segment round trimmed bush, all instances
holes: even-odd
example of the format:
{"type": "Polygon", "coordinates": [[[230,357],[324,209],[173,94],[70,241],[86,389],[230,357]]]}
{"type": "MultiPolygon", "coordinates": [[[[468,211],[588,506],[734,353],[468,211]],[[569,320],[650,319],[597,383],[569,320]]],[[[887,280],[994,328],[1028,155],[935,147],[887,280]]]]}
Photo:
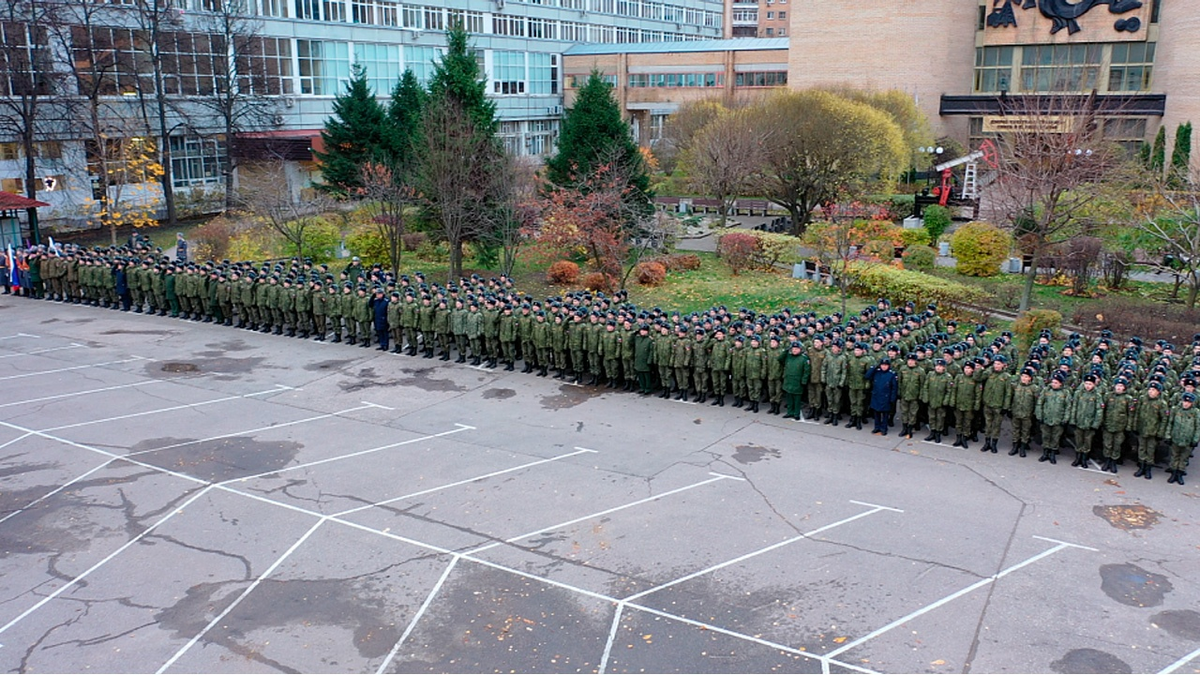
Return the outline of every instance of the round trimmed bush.
{"type": "Polygon", "coordinates": [[[580,274],[579,266],[573,262],[564,260],[560,260],[552,264],[547,271],[547,279],[550,283],[558,285],[570,285],[574,284],[578,281],[580,274]]]}
{"type": "Polygon", "coordinates": [[[917,245],[908,247],[905,251],[902,257],[905,269],[920,271],[925,272],[933,270],[936,265],[937,253],[932,247],[917,245]]]}
{"type": "Polygon", "coordinates": [[[653,261],[639,263],[635,268],[634,273],[637,281],[640,285],[650,287],[658,286],[665,282],[666,276],[666,268],[662,263],[653,261]]]}
{"type": "Polygon", "coordinates": [[[968,276],[987,277],[999,275],[1001,265],[1008,256],[1012,248],[1012,238],[1009,233],[989,223],[973,222],[960,227],[951,237],[951,246],[957,262],[957,272],[968,276]]]}

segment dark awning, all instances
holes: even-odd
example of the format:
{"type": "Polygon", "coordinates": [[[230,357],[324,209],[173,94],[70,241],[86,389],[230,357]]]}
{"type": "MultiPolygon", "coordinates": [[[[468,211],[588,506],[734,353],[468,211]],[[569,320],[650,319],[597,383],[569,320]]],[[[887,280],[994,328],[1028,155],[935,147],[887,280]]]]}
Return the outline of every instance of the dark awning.
{"type": "Polygon", "coordinates": [[[51,206],[47,203],[27,198],[20,195],[7,192],[0,191],[0,211],[21,210],[51,206]]]}
{"type": "MultiPolygon", "coordinates": [[[[1090,97],[1089,95],[1008,95],[1004,96],[988,95],[941,95],[940,115],[983,115],[1026,114],[1030,111],[1042,111],[1045,115],[1080,109],[1090,97]]],[[[1132,95],[1096,95],[1095,100],[1098,112],[1105,115],[1118,116],[1163,116],[1166,104],[1166,94],[1136,94],[1132,95]]]]}

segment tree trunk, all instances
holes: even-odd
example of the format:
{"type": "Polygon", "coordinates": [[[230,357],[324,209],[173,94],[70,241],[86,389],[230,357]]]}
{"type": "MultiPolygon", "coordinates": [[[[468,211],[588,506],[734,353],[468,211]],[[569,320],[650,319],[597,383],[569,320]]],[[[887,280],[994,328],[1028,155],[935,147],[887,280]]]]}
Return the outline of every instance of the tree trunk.
{"type": "Polygon", "coordinates": [[[1196,272],[1194,270],[1189,281],[1189,290],[1187,295],[1186,304],[1189,309],[1195,309],[1200,291],[1200,275],[1196,272]]]}
{"type": "Polygon", "coordinates": [[[463,242],[461,237],[455,237],[450,243],[450,267],[448,275],[448,283],[453,283],[462,276],[463,251],[462,248],[463,242]]]}
{"type": "Polygon", "coordinates": [[[1039,260],[1039,253],[1036,249],[1031,257],[1030,269],[1026,270],[1021,299],[1019,305],[1018,312],[1023,313],[1029,310],[1031,303],[1032,294],[1036,279],[1039,260]]]}

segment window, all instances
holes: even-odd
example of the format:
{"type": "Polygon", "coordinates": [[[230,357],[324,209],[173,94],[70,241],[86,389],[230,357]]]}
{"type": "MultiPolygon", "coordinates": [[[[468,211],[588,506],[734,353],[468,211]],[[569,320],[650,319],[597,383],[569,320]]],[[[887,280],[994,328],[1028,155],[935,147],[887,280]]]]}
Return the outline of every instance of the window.
{"type": "Polygon", "coordinates": [[[286,12],[285,5],[285,0],[260,0],[260,13],[262,16],[275,17],[284,17],[286,12]]]}
{"type": "Polygon", "coordinates": [[[735,86],[742,87],[764,87],[785,86],[787,83],[787,71],[767,71],[765,72],[744,72],[736,73],[735,78],[735,86]]]}
{"type": "Polygon", "coordinates": [[[445,22],[443,9],[439,7],[426,7],[423,9],[425,26],[426,30],[445,30],[445,22]]]}
{"type": "Polygon", "coordinates": [[[404,45],[404,67],[411,70],[422,85],[426,85],[433,75],[435,63],[440,59],[444,52],[441,48],[404,45]]]}
{"type": "Polygon", "coordinates": [[[494,50],[493,55],[493,94],[512,95],[525,93],[526,79],[527,78],[525,52],[494,50]]]}
{"type": "Polygon", "coordinates": [[[528,53],[529,71],[529,94],[554,95],[559,94],[558,71],[558,56],[553,54],[528,53]]]}
{"type": "Polygon", "coordinates": [[[285,95],[294,93],[294,84],[292,68],[292,54],[291,41],[286,38],[273,38],[259,37],[251,39],[242,53],[238,55],[238,66],[239,86],[243,91],[258,95],[285,95]]]}
{"type": "Polygon", "coordinates": [[[974,92],[993,92],[1008,91],[1010,87],[1010,79],[1012,74],[1013,54],[1013,48],[1008,46],[1002,47],[987,47],[977,48],[975,69],[974,92]]]}
{"type": "Polygon", "coordinates": [[[417,29],[421,29],[424,27],[423,20],[423,13],[421,8],[405,5],[402,10],[403,24],[404,28],[417,29]]]}
{"type": "Polygon", "coordinates": [[[787,16],[787,12],[785,11],[782,11],[778,12],[778,18],[781,20],[786,20],[787,16]]]}
{"type": "Polygon", "coordinates": [[[352,0],[352,22],[360,24],[390,26],[398,26],[398,3],[392,0],[352,0]]]}
{"type": "Polygon", "coordinates": [[[400,59],[400,46],[393,44],[354,43],[354,64],[362,65],[366,70],[368,84],[377,96],[384,96],[388,95],[401,76],[400,59]]]}
{"type": "Polygon", "coordinates": [[[1130,158],[1134,157],[1145,142],[1148,123],[1147,118],[1134,118],[1124,117],[1106,119],[1103,123],[1103,133],[1105,139],[1122,147],[1130,158]]]}
{"type": "Polygon", "coordinates": [[[774,20],[776,14],[772,11],[768,11],[766,15],[767,20],[774,20]]]}
{"type": "Polygon", "coordinates": [[[62,153],[60,141],[43,141],[34,143],[33,148],[35,157],[45,160],[57,160],[61,159],[62,153]]]}
{"type": "Polygon", "coordinates": [[[786,35],[786,28],[780,27],[777,32],[777,35],[781,37],[786,35]]]}
{"type": "Polygon", "coordinates": [[[1129,42],[1113,44],[1111,48],[1111,63],[1108,90],[1117,92],[1128,91],[1146,91],[1150,89],[1153,62],[1156,49],[1156,43],[1129,42]]]}
{"type": "Polygon", "coordinates": [[[307,20],[321,20],[321,0],[295,0],[295,18],[307,20]]]}
{"type": "Polygon", "coordinates": [[[22,178],[5,178],[0,180],[0,190],[15,194],[20,194],[24,193],[24,182],[22,178]]]}
{"type": "Polygon", "coordinates": [[[634,73],[629,75],[627,85],[631,88],[710,88],[724,85],[724,73],[634,73]]]}
{"type": "Polygon", "coordinates": [[[542,119],[544,120],[532,120],[528,122],[529,133],[526,142],[527,155],[542,156],[552,151],[558,127],[558,120],[542,119]]]}
{"type": "Polygon", "coordinates": [[[159,53],[163,67],[163,86],[165,93],[189,96],[212,94],[216,90],[227,65],[227,51],[218,36],[203,33],[163,32],[159,39],[159,53]]]}
{"type": "Polygon", "coordinates": [[[346,13],[346,8],[344,0],[324,0],[324,21],[329,22],[345,22],[347,18],[346,13]]]}
{"type": "Polygon", "coordinates": [[[456,24],[461,24],[468,33],[477,34],[483,32],[483,13],[475,11],[452,9],[447,9],[447,20],[446,25],[448,29],[456,24]]]}
{"type": "Polygon", "coordinates": [[[1021,91],[1028,92],[1087,91],[1097,87],[1103,44],[1060,44],[1050,45],[1024,46],[1022,54],[1021,91]]]}
{"type": "Polygon", "coordinates": [[[493,33],[497,35],[502,35],[518,37],[524,37],[526,34],[526,25],[524,17],[500,15],[493,15],[492,19],[493,25],[493,33]]]}
{"type": "Polygon", "coordinates": [[[22,156],[20,144],[15,142],[4,142],[0,144],[0,161],[12,161],[21,159],[22,156]]]}
{"type": "Polygon", "coordinates": [[[585,42],[587,38],[587,25],[582,23],[575,22],[563,21],[561,24],[561,40],[568,42],[585,42]]]}
{"type": "Polygon", "coordinates": [[[81,74],[81,88],[91,90],[102,96],[135,95],[140,91],[153,92],[153,78],[149,76],[149,59],[142,48],[148,42],[144,32],[121,28],[77,26],[72,26],[73,59],[76,67],[81,74]]]}
{"type": "Polygon", "coordinates": [[[333,95],[337,93],[343,82],[348,81],[350,72],[348,45],[344,42],[305,40],[297,39],[297,53],[299,69],[300,93],[318,95],[333,95]]]}
{"type": "Polygon", "coordinates": [[[193,136],[171,137],[169,141],[171,154],[172,180],[175,187],[181,187],[217,183],[222,180],[226,158],[225,145],[219,137],[210,137],[204,138],[193,136]]]}
{"type": "Polygon", "coordinates": [[[769,36],[774,36],[774,28],[770,27],[768,27],[764,30],[766,30],[766,35],[769,36]]]}
{"type": "Polygon", "coordinates": [[[558,22],[553,20],[545,19],[529,18],[527,21],[528,37],[554,40],[558,39],[557,35],[558,22]]]}
{"type": "Polygon", "coordinates": [[[610,14],[615,13],[615,0],[590,0],[590,7],[591,11],[596,12],[610,14]]]}

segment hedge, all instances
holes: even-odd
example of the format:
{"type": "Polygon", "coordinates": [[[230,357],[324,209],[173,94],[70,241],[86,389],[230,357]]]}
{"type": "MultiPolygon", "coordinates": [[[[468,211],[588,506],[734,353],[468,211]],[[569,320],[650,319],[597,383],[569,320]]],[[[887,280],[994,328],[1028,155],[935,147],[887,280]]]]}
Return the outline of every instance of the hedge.
{"type": "Polygon", "coordinates": [[[928,303],[937,303],[951,309],[965,305],[978,305],[988,303],[989,297],[986,292],[979,288],[915,271],[899,269],[888,265],[854,263],[849,268],[850,289],[857,294],[867,297],[887,297],[894,303],[914,302],[919,308],[928,303]]]}

